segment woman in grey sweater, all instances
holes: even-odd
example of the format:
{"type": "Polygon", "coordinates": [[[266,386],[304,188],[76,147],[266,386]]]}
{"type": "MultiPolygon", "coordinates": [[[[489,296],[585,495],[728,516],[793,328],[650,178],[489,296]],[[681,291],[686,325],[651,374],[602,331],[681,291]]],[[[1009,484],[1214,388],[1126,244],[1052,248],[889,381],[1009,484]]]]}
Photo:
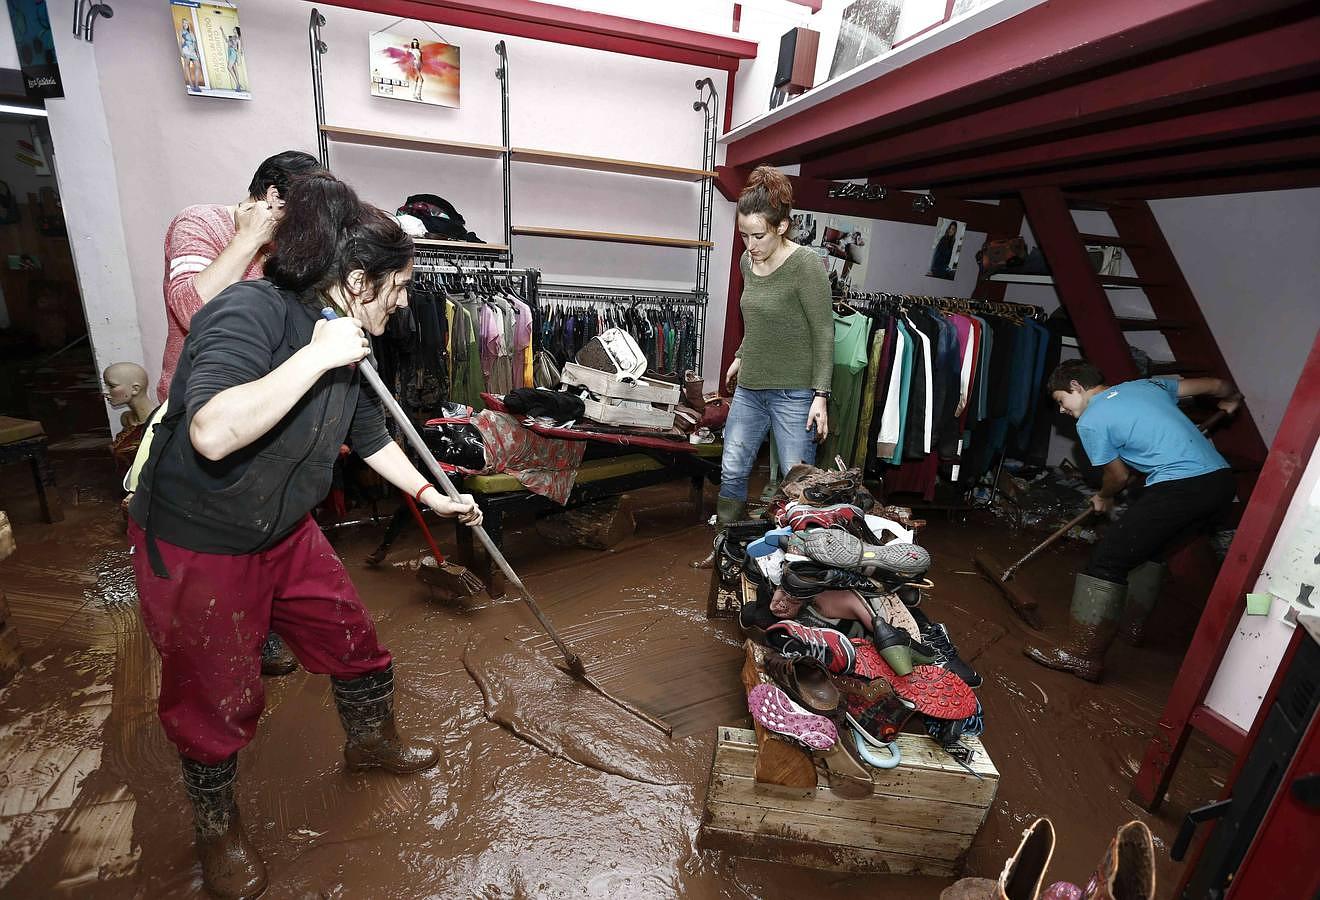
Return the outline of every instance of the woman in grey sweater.
{"type": "Polygon", "coordinates": [[[725,378],[734,394],[724,434],[718,520],[724,524],[744,517],[748,478],[766,434],[773,429],[783,475],[795,464],[815,462],[815,445],[828,434],[827,410],[833,365],[833,329],[829,280],[817,254],[787,238],[792,206],[792,188],[788,178],[771,166],[758,166],[751,174],[737,204],[737,227],[747,248],[740,261],[744,285],[740,303],[745,335],[725,378]]]}

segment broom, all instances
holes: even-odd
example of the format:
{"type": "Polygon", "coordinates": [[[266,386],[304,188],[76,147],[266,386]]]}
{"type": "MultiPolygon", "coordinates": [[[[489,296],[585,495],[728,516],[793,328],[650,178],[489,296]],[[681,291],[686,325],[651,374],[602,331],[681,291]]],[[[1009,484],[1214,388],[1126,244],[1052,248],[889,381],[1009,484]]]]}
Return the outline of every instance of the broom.
{"type": "Polygon", "coordinates": [[[450,563],[440,551],[437,544],[424,519],[421,511],[412,497],[404,493],[404,498],[415,520],[421,529],[435,561],[436,566],[419,565],[418,578],[438,592],[443,599],[458,599],[475,595],[485,590],[485,586],[479,577],[462,565],[450,563]]]}
{"type": "MultiPolygon", "coordinates": [[[[521,594],[523,600],[564,658],[561,669],[625,711],[672,737],[672,729],[664,722],[627,701],[612,694],[587,673],[581,658],[570,649],[543,613],[533,597],[484,528],[472,525],[473,532],[482,544],[490,558],[500,569],[504,576],[521,594]]],[[[413,424],[384,383],[369,360],[365,358],[358,363],[358,369],[403,433],[430,473],[451,500],[460,501],[460,495],[448,476],[439,465],[413,424]]],[[[338,318],[337,313],[328,306],[321,310],[322,317],[329,321],[338,318]]]]}
{"type": "MultiPolygon", "coordinates": [[[[1036,599],[1009,582],[1020,567],[1035,557],[1088,517],[1094,511],[1088,504],[1087,508],[1006,569],[1002,569],[998,561],[986,554],[978,553],[973,556],[973,563],[1009,601],[1013,609],[1031,627],[1038,629],[1042,626],[1036,599]]],[[[1197,427],[1204,435],[1229,415],[1225,410],[1219,410],[1197,427]]],[[[1241,395],[1235,395],[1234,399],[1239,399],[1241,395]]]]}

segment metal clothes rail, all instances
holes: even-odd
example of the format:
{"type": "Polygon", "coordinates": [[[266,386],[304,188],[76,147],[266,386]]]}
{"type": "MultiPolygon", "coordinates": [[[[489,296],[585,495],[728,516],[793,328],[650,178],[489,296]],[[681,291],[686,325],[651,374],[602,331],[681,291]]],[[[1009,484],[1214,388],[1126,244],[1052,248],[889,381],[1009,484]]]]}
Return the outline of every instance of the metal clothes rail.
{"type": "Polygon", "coordinates": [[[643,307],[648,309],[681,307],[692,315],[696,333],[696,346],[694,366],[700,372],[705,349],[707,300],[706,295],[693,291],[673,291],[656,288],[619,288],[547,282],[541,285],[537,293],[538,304],[535,308],[538,324],[548,305],[555,304],[571,304],[643,307]]]}

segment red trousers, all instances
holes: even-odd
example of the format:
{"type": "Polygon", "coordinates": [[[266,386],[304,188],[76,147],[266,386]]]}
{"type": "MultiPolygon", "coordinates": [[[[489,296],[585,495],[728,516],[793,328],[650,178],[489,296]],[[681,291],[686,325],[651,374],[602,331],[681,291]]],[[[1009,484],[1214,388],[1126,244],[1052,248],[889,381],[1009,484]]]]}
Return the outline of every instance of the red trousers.
{"type": "Polygon", "coordinates": [[[156,539],[170,578],[159,578],[150,570],[143,529],[130,520],[129,534],[142,618],[163,663],[159,713],[165,732],[183,756],[210,765],[224,760],[251,741],[265,702],[260,670],[260,651],[268,631],[279,633],[308,672],[350,678],[381,670],[391,662],[391,655],[379,645],[375,627],[335,552],[309,514],[291,534],[266,551],[245,555],[225,555],[190,551],[156,539]]]}

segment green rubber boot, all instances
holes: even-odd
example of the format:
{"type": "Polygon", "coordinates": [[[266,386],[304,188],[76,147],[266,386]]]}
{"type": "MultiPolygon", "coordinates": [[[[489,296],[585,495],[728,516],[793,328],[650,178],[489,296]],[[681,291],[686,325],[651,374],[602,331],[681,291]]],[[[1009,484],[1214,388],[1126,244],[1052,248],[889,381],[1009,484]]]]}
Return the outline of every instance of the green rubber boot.
{"type": "Polygon", "coordinates": [[[717,527],[745,520],[746,515],[746,501],[729,498],[720,496],[717,502],[717,527]]]}
{"type": "Polygon", "coordinates": [[[1133,646],[1142,646],[1145,625],[1158,600],[1167,575],[1167,566],[1161,562],[1148,561],[1129,572],[1126,602],[1119,631],[1126,642],[1133,646]]]}
{"type": "Polygon", "coordinates": [[[1066,640],[1057,645],[1037,648],[1030,646],[1024,647],[1024,654],[1043,666],[1068,672],[1089,681],[1100,682],[1103,671],[1103,659],[1117,632],[1119,618],[1122,613],[1127,586],[1107,581],[1080,573],[1076,577],[1066,640]]]}

